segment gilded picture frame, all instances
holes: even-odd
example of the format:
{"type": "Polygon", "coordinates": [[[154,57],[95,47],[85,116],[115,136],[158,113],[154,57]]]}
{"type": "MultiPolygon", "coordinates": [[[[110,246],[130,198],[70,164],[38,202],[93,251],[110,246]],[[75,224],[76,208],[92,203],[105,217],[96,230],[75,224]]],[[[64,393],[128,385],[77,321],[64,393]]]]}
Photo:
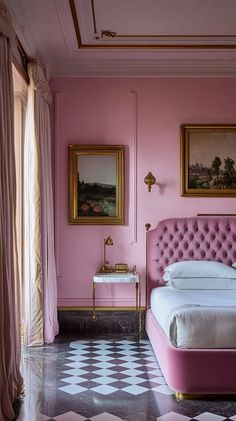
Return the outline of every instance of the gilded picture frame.
{"type": "Polygon", "coordinates": [[[69,224],[100,225],[117,225],[125,223],[124,194],[124,152],[125,150],[123,145],[68,145],[69,169],[69,224]]]}
{"type": "Polygon", "coordinates": [[[182,124],[180,128],[180,144],[181,148],[180,152],[181,192],[181,196],[200,197],[236,197],[236,125],[232,124],[213,125],[205,124],[182,124]]]}

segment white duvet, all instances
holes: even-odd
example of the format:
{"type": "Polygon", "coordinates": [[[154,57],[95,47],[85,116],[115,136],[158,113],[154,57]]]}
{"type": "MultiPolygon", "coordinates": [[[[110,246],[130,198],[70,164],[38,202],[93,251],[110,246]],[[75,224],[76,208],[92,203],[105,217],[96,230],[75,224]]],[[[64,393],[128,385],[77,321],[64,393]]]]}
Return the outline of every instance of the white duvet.
{"type": "Polygon", "coordinates": [[[186,348],[236,348],[236,290],[180,290],[166,286],[153,289],[151,293],[151,308],[153,314],[172,344],[177,347],[186,348]]]}

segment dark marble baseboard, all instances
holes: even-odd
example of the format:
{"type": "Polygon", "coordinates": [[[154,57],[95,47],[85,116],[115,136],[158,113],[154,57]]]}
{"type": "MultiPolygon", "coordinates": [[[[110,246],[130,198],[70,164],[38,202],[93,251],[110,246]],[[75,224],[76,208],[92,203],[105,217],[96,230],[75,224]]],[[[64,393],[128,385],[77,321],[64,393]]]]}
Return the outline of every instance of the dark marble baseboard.
{"type": "MultiPolygon", "coordinates": [[[[138,326],[137,313],[134,311],[115,311],[96,311],[97,319],[95,320],[92,319],[92,311],[70,310],[66,310],[60,311],[59,309],[58,314],[60,333],[65,334],[73,334],[77,333],[90,334],[92,333],[111,334],[121,333],[126,334],[138,333],[138,326]]],[[[144,328],[145,311],[141,311],[141,317],[142,331],[144,328]]]]}

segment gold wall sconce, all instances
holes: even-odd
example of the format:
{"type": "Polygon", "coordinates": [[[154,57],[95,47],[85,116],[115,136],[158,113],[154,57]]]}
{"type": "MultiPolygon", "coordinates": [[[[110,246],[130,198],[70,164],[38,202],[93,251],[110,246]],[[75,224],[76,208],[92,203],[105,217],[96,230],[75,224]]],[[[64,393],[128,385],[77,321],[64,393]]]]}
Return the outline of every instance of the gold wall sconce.
{"type": "Polygon", "coordinates": [[[103,265],[100,271],[100,272],[107,273],[112,272],[112,268],[109,267],[109,262],[110,261],[106,260],[106,246],[110,246],[113,245],[113,241],[109,235],[108,237],[104,239],[103,250],[103,265]]]}
{"type": "Polygon", "coordinates": [[[147,184],[148,188],[148,192],[151,192],[151,187],[155,184],[156,180],[156,179],[151,172],[149,172],[144,179],[145,184],[147,184]]]}

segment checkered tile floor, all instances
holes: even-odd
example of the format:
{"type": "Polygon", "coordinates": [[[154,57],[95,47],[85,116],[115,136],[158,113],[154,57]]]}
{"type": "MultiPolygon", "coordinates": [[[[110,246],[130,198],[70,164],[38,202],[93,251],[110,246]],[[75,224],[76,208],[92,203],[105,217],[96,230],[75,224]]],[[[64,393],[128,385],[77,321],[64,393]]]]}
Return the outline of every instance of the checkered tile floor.
{"type": "Polygon", "coordinates": [[[177,401],[172,391],[168,388],[148,340],[128,339],[107,339],[102,339],[79,340],[54,344],[48,347],[36,348],[27,348],[25,354],[25,361],[26,373],[22,372],[26,382],[26,395],[17,421],[162,421],[236,421],[236,401],[230,401],[177,401]]]}
{"type": "Polygon", "coordinates": [[[109,395],[120,390],[129,394],[136,395],[140,395],[151,390],[157,392],[169,395],[173,393],[168,387],[162,374],[148,340],[142,340],[138,343],[133,341],[124,340],[113,342],[106,340],[100,340],[96,341],[77,341],[70,344],[66,365],[67,369],[63,372],[63,376],[60,380],[67,384],[59,389],[72,395],[82,393],[87,390],[93,391],[103,395],[109,395]]]}
{"type": "MultiPolygon", "coordinates": [[[[82,416],[73,412],[68,412],[61,415],[57,416],[53,418],[49,418],[40,414],[36,414],[34,417],[34,421],[126,421],[119,417],[113,415],[109,413],[102,413],[93,417],[89,418],[89,419],[82,416]]],[[[170,412],[166,414],[156,418],[155,421],[227,421],[236,421],[236,416],[234,416],[227,418],[208,412],[203,413],[193,418],[173,412],[170,412]]],[[[149,420],[149,418],[143,418],[144,421],[149,420]]],[[[16,420],[21,420],[21,417],[16,420]]]]}

